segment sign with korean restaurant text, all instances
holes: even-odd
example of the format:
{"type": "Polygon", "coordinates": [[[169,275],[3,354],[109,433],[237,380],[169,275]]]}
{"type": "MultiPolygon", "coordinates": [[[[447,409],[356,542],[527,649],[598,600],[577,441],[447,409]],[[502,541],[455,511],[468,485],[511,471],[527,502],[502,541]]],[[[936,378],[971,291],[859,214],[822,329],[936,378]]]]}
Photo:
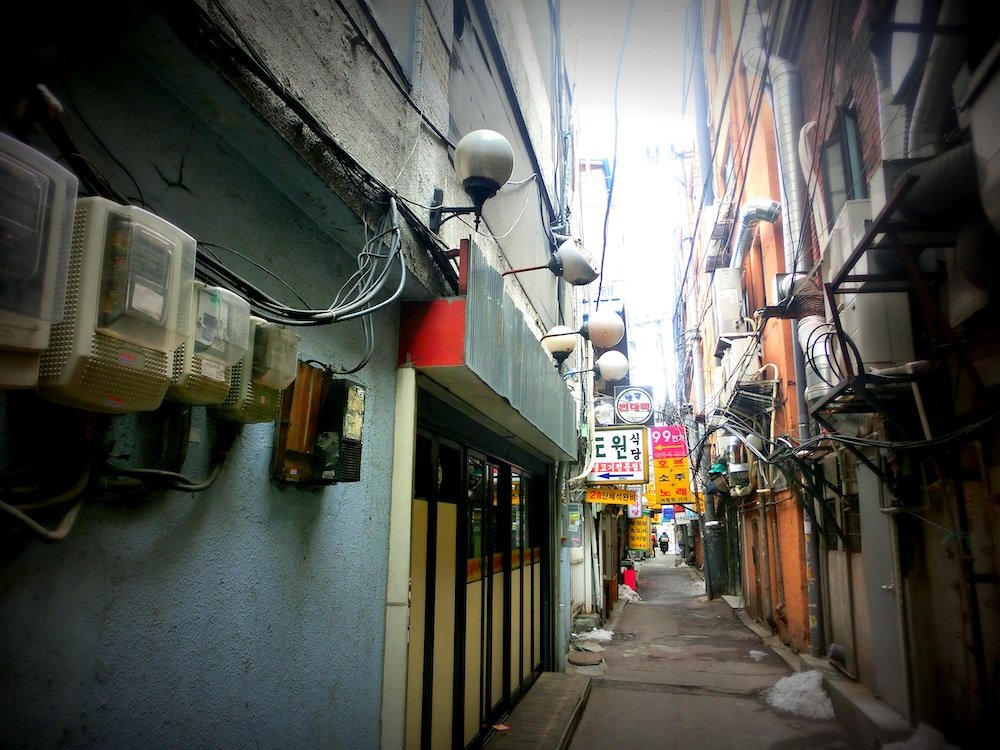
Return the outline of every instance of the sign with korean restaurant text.
{"type": "Polygon", "coordinates": [[[652,454],[653,460],[672,457],[686,456],[688,452],[685,434],[685,429],[683,425],[662,425],[651,427],[650,432],[652,454]]]}
{"type": "Polygon", "coordinates": [[[614,399],[615,417],[616,424],[647,425],[652,423],[654,414],[652,388],[640,386],[616,386],[614,399]]]}
{"type": "Polygon", "coordinates": [[[649,464],[647,442],[647,427],[638,427],[613,426],[595,428],[593,460],[587,480],[587,484],[644,484],[649,481],[648,472],[649,464]]]}
{"type": "Polygon", "coordinates": [[[685,503],[689,501],[690,476],[688,458],[684,456],[653,459],[653,481],[655,490],[654,501],[658,504],[669,504],[681,502],[685,503]]]}
{"type": "Polygon", "coordinates": [[[586,489],[586,498],[587,502],[619,505],[629,505],[636,502],[637,494],[634,490],[626,490],[617,488],[603,487],[594,487],[586,489]]]}

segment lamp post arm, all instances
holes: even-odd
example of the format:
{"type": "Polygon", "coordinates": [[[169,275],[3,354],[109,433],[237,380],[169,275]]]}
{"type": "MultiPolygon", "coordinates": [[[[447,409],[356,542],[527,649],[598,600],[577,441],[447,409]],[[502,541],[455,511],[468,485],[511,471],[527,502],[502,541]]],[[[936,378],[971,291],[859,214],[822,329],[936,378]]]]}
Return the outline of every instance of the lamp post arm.
{"type": "Polygon", "coordinates": [[[549,267],[545,264],[541,265],[530,267],[515,269],[511,269],[503,272],[502,275],[504,276],[524,272],[544,269],[549,267]]]}

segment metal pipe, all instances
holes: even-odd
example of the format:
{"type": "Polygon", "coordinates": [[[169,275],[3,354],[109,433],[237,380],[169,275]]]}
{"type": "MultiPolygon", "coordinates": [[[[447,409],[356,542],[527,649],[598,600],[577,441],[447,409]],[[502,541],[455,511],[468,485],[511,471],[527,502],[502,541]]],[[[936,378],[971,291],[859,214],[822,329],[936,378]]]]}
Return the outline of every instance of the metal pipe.
{"type": "Polygon", "coordinates": [[[740,231],[737,239],[736,248],[732,255],[730,266],[734,268],[741,268],[745,256],[753,241],[754,231],[758,223],[762,221],[773,223],[777,220],[781,212],[781,204],[776,201],[765,198],[748,200],[740,209],[740,231]]]}
{"type": "MultiPolygon", "coordinates": [[[[920,84],[913,106],[908,139],[909,157],[930,157],[943,148],[943,132],[954,108],[953,98],[951,92],[952,83],[966,58],[968,42],[965,34],[937,34],[933,38],[920,84]]],[[[968,22],[964,0],[944,0],[938,18],[938,26],[962,26],[968,22]]]]}
{"type": "Polygon", "coordinates": [[[770,559],[768,539],[768,528],[765,504],[762,498],[759,498],[759,519],[761,556],[763,560],[763,570],[759,571],[763,585],[762,596],[762,620],[773,632],[773,619],[771,589],[770,559]]]}
{"type": "Polygon", "coordinates": [[[796,65],[767,51],[763,21],[756,3],[751,2],[748,6],[744,35],[743,58],[746,70],[761,76],[768,75],[772,110],[774,114],[783,207],[783,242],[786,272],[793,273],[796,269],[796,252],[801,238],[805,188],[798,162],[798,136],[803,125],[800,75],[796,65]]]}
{"type": "Polygon", "coordinates": [[[686,11],[688,19],[694,18],[693,40],[694,44],[691,78],[694,96],[696,149],[699,155],[699,166],[702,185],[701,205],[711,205],[714,201],[711,155],[712,151],[710,140],[709,119],[701,26],[702,3],[698,0],[689,0],[686,11]]]}
{"type": "Polygon", "coordinates": [[[768,515],[773,528],[774,550],[777,597],[778,600],[775,606],[776,619],[784,619],[785,604],[783,574],[781,561],[779,529],[777,519],[777,501],[764,504],[774,506],[768,515]]]}
{"type": "Polygon", "coordinates": [[[692,360],[695,397],[695,414],[703,414],[705,409],[705,401],[704,378],[702,355],[702,340],[696,328],[691,338],[692,360]]]}

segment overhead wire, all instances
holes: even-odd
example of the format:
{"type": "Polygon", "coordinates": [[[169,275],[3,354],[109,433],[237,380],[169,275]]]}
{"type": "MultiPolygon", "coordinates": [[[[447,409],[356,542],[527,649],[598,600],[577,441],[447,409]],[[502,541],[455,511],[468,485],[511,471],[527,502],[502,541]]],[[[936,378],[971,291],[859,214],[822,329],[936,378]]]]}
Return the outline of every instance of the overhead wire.
{"type": "MultiPolygon", "coordinates": [[[[725,116],[729,101],[729,95],[736,71],[738,61],[742,55],[742,40],[748,14],[750,0],[745,0],[743,13],[739,32],[734,47],[723,95],[722,105],[719,116],[709,163],[714,166],[719,146],[722,142],[720,138],[723,126],[726,122],[725,116]]],[[[695,251],[695,243],[692,239],[691,248],[678,291],[678,300],[683,300],[684,290],[687,284],[688,274],[695,251]]],[[[700,203],[696,216],[691,238],[696,238],[704,211],[704,204],[700,203]]],[[[711,171],[708,175],[703,176],[701,194],[703,194],[708,183],[712,180],[714,175],[711,171]]]]}
{"type": "Polygon", "coordinates": [[[595,304],[595,311],[599,309],[604,278],[604,270],[607,253],[608,230],[610,221],[617,168],[618,156],[619,116],[619,102],[620,80],[634,7],[635,0],[630,0],[617,65],[613,93],[613,155],[611,171],[607,194],[606,206],[603,226],[601,256],[599,267],[599,278],[595,304]]]}

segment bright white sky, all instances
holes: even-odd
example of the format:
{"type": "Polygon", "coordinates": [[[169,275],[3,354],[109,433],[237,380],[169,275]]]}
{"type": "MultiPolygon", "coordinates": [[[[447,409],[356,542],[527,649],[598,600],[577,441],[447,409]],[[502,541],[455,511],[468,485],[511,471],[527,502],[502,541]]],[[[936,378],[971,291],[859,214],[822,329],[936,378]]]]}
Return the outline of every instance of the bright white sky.
{"type": "MultiPolygon", "coordinates": [[[[562,0],[566,64],[574,89],[577,122],[577,158],[614,160],[617,110],[617,167],[603,283],[622,282],[629,325],[631,383],[655,388],[657,404],[674,395],[675,357],[671,333],[674,304],[674,264],[680,236],[680,163],[671,157],[671,150],[683,151],[691,147],[690,130],[681,122],[685,12],[685,0],[562,0]],[[617,107],[615,90],[616,76],[618,80],[617,107]]],[[[599,264],[601,255],[603,211],[597,216],[583,216],[586,247],[599,264]]]]}

